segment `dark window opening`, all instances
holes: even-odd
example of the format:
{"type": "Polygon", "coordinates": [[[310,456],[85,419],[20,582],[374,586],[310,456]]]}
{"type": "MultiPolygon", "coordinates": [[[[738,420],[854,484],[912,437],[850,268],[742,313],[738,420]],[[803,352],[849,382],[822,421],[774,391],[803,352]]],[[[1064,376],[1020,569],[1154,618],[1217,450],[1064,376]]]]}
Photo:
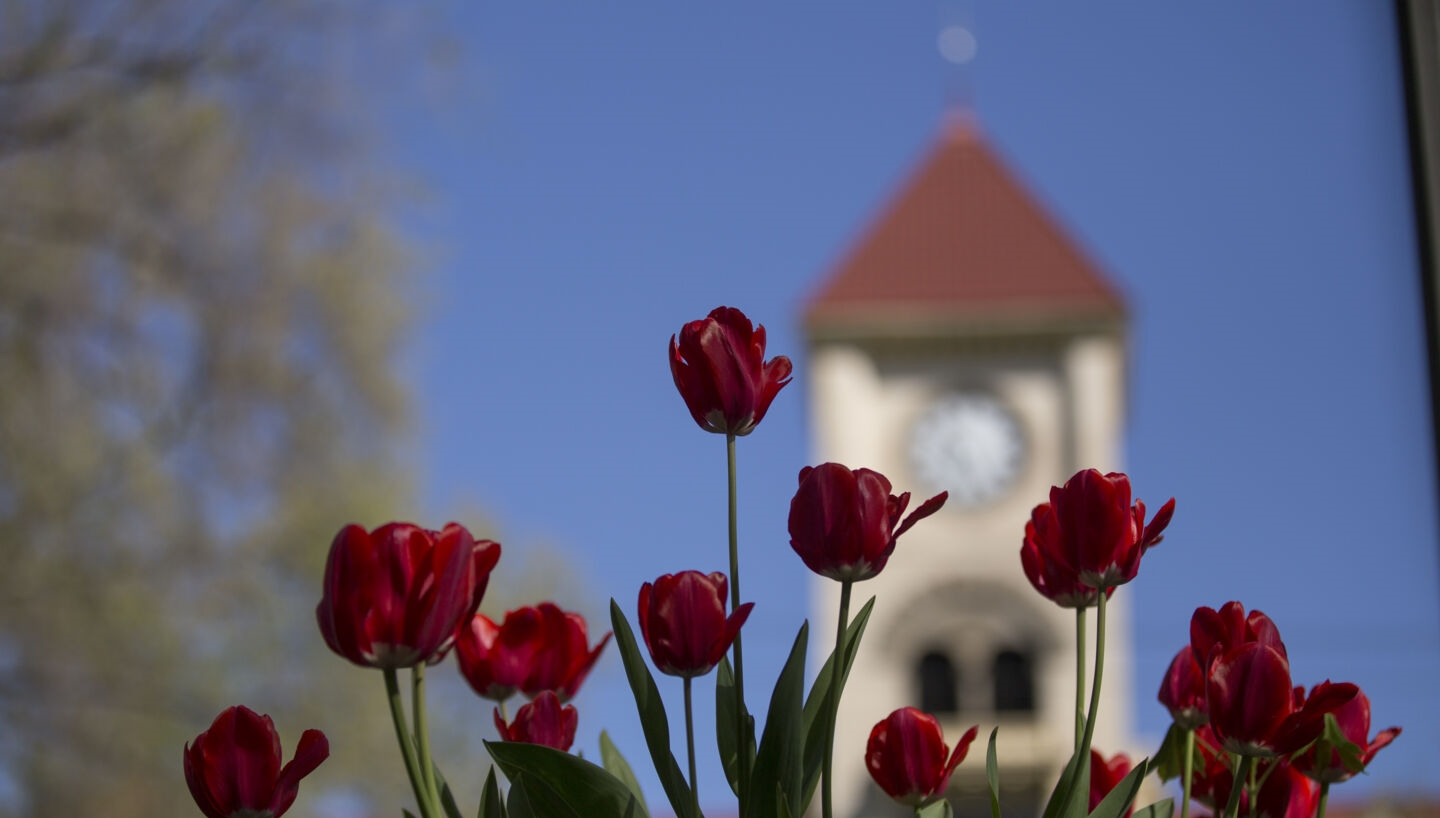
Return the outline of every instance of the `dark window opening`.
{"type": "Polygon", "coordinates": [[[918,667],[921,709],[928,713],[936,715],[957,713],[959,709],[958,690],[959,679],[955,666],[946,654],[936,651],[927,652],[921,659],[918,667]]]}
{"type": "Polygon", "coordinates": [[[995,708],[997,712],[1033,712],[1035,708],[1033,671],[1031,661],[1027,653],[1006,649],[998,653],[994,661],[993,674],[995,708]]]}

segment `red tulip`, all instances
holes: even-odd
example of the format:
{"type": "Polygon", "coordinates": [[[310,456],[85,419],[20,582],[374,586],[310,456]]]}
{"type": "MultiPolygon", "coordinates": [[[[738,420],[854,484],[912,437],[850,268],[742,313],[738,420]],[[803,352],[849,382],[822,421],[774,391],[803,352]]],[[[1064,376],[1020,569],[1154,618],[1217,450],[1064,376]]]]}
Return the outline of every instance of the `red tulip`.
{"type": "Polygon", "coordinates": [[[507,725],[501,716],[498,707],[493,711],[494,722],[502,740],[544,745],[565,752],[572,746],[578,722],[578,712],[573,705],[563,705],[553,691],[544,691],[535,700],[520,707],[511,723],[507,725]]]}
{"type": "Polygon", "coordinates": [[[477,614],[460,630],[456,646],[457,658],[462,674],[479,695],[503,702],[518,690],[532,698],[547,690],[555,691],[563,702],[573,698],[610,638],[608,632],[592,650],[588,648],[587,625],[581,614],[565,612],[549,601],[534,607],[523,607],[506,613],[503,625],[498,626],[483,614],[477,614]]]}
{"type": "MultiPolygon", "coordinates": [[[[1047,555],[1044,545],[1047,537],[1053,538],[1054,517],[1049,503],[1041,503],[1032,510],[1031,520],[1027,522],[1021,552],[1022,569],[1033,587],[1045,597],[1066,608],[1088,608],[1097,604],[1099,591],[1079,581],[1078,576],[1052,556],[1047,555]]],[[[1107,596],[1114,592],[1114,586],[1106,590],[1107,596]]]]}
{"type": "Polygon", "coordinates": [[[1316,814],[1319,798],[1319,787],[1283,760],[1275,760],[1257,770],[1257,779],[1264,779],[1257,797],[1255,812],[1250,813],[1247,806],[1241,813],[1259,818],[1310,818],[1316,814]],[[1275,764],[1279,769],[1266,769],[1275,764]]]}
{"type": "Polygon", "coordinates": [[[1207,670],[1211,662],[1230,649],[1246,643],[1258,643],[1268,645],[1276,649],[1282,657],[1287,657],[1286,649],[1273,621],[1260,611],[1255,610],[1246,615],[1242,604],[1237,601],[1230,601],[1217,610],[1206,607],[1197,608],[1193,613],[1190,627],[1192,655],[1201,668],[1207,670]]]}
{"type": "MultiPolygon", "coordinates": [[[[1361,754],[1361,763],[1367,767],[1379,750],[1390,744],[1401,732],[1401,727],[1391,727],[1378,733],[1373,739],[1367,739],[1371,723],[1370,701],[1363,691],[1357,691],[1356,696],[1332,711],[1338,726],[1347,739],[1359,747],[1361,754]]],[[[1293,766],[1303,774],[1319,782],[1335,783],[1347,780],[1355,774],[1343,765],[1338,752],[1332,751],[1329,759],[1318,759],[1316,747],[1312,746],[1292,760],[1293,766]]],[[[1315,696],[1316,690],[1312,688],[1311,697],[1315,696]]]]}
{"type": "MultiPolygon", "coordinates": [[[[1119,785],[1132,770],[1133,764],[1125,754],[1119,753],[1107,760],[1097,751],[1091,748],[1091,767],[1089,789],[1089,808],[1092,812],[1106,796],[1119,785]]],[[[1133,804],[1124,812],[1124,818],[1129,818],[1133,810],[1133,804]]]]}
{"type": "Polygon", "coordinates": [[[1093,589],[1107,589],[1133,580],[1144,552],[1160,542],[1173,514],[1174,498],[1166,502],[1149,524],[1145,524],[1145,507],[1142,501],[1132,504],[1129,477],[1120,473],[1103,474],[1093,469],[1077,472],[1063,487],[1051,487],[1050,510],[1043,524],[1037,526],[1036,546],[1047,560],[1052,559],[1083,584],[1093,589]]]}
{"type": "Polygon", "coordinates": [[[913,707],[905,707],[895,711],[874,726],[867,743],[866,766],[875,782],[892,798],[906,806],[920,807],[943,798],[953,772],[964,758],[978,731],[978,726],[972,726],[962,737],[952,753],[944,742],[941,726],[934,717],[913,707]]]}
{"type": "Polygon", "coordinates": [[[754,326],[746,315],[737,308],[717,307],[705,319],[689,322],[683,327],[678,337],[672,336],[669,349],[669,360],[675,384],[697,424],[706,431],[737,436],[748,435],[762,420],[775,396],[790,380],[792,366],[788,357],[780,356],[764,362],[766,335],[764,326],[754,326]]]}
{"type": "MultiPolygon", "coordinates": [[[[1318,787],[1302,775],[1283,759],[1257,759],[1255,768],[1256,780],[1262,782],[1253,813],[1250,808],[1249,794],[1242,791],[1239,802],[1239,815],[1258,818],[1311,818],[1315,813],[1318,802],[1318,787]]],[[[1194,799],[1221,811],[1228,803],[1234,780],[1233,771],[1223,756],[1209,757],[1209,765],[1197,764],[1192,793],[1194,799]]]]}
{"type": "Polygon", "coordinates": [[[891,484],[883,475],[868,469],[851,470],[838,463],[826,463],[816,467],[804,467],[799,474],[799,487],[791,502],[788,524],[792,547],[813,572],[840,581],[862,581],[877,575],[884,567],[895,547],[897,538],[917,522],[942,507],[948,496],[945,491],[929,499],[901,522],[910,497],[908,492],[897,497],[891,494],[891,484]]]}
{"type": "Polygon", "coordinates": [[[1336,709],[1354,697],[1359,689],[1349,683],[1317,685],[1308,698],[1303,695],[1303,689],[1292,689],[1288,660],[1273,646],[1251,641],[1233,648],[1212,661],[1207,686],[1208,707],[1211,727],[1224,748],[1243,755],[1265,757],[1289,755],[1317,738],[1323,727],[1323,715],[1336,709]]]}
{"type": "Polygon", "coordinates": [[[194,800],[206,818],[277,818],[291,806],[297,795],[300,780],[318,767],[329,755],[328,741],[322,732],[312,729],[303,732],[293,759],[282,767],[282,748],[271,717],[257,714],[244,706],[233,706],[221,712],[208,729],[184,749],[184,775],[194,800]]]}
{"type": "Polygon", "coordinates": [[[390,523],[369,533],[357,525],[346,526],[334,537],[327,561],[323,596],[316,612],[322,634],[329,648],[357,665],[392,669],[439,661],[453,643],[459,623],[468,619],[479,605],[490,573],[499,557],[500,545],[490,540],[475,541],[466,529],[451,522],[439,533],[406,523],[390,523]]]}
{"type": "Polygon", "coordinates": [[[718,572],[706,575],[696,571],[683,571],[677,574],[660,576],[654,583],[645,583],[639,592],[638,613],[642,635],[657,669],[669,675],[691,677],[706,675],[729,649],[753,607],[753,603],[742,604],[727,618],[725,613],[728,585],[725,575],[718,572]]]}
{"type": "Polygon", "coordinates": [[[1195,659],[1193,650],[1187,646],[1178,652],[1167,670],[1158,693],[1158,699],[1169,711],[1175,723],[1182,729],[1193,729],[1205,723],[1208,719],[1206,708],[1206,676],[1195,659]]]}

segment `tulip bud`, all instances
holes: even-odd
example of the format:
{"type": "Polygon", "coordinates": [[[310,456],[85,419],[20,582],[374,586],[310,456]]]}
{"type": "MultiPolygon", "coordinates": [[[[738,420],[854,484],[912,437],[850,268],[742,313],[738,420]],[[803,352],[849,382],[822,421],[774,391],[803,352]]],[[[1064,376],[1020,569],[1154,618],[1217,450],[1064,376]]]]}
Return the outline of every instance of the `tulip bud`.
{"type": "Polygon", "coordinates": [[[304,730],[292,760],[281,768],[282,753],[280,741],[270,716],[258,714],[243,706],[233,706],[221,712],[209,728],[184,748],[184,776],[195,802],[206,818],[234,818],[263,815],[278,818],[292,805],[297,795],[300,780],[317,768],[329,755],[328,741],[321,731],[304,730]]]}
{"type": "Polygon", "coordinates": [[[792,366],[788,357],[780,356],[764,362],[766,335],[764,326],[753,326],[749,318],[737,308],[717,307],[704,319],[687,323],[677,337],[670,339],[669,358],[674,382],[696,423],[705,431],[738,436],[748,435],[763,418],[775,396],[790,380],[792,366]]]}
{"type": "Polygon", "coordinates": [[[943,798],[951,776],[964,758],[978,731],[978,726],[972,726],[962,737],[952,753],[944,742],[941,726],[934,717],[913,707],[905,707],[894,711],[874,726],[867,743],[866,766],[875,782],[894,800],[909,807],[921,807],[943,798]]]}
{"type": "Polygon", "coordinates": [[[564,752],[569,750],[573,743],[578,723],[578,712],[573,705],[562,705],[555,693],[547,691],[538,696],[535,700],[520,707],[511,723],[507,725],[496,707],[492,717],[502,740],[544,745],[564,752]]]}
{"type": "Polygon", "coordinates": [[[707,674],[727,652],[753,607],[753,603],[742,604],[727,618],[725,612],[728,582],[723,573],[703,574],[697,571],[683,571],[677,574],[660,576],[654,583],[645,583],[639,592],[638,615],[643,637],[655,665],[662,673],[683,677],[695,677],[707,674]]]}
{"type": "Polygon", "coordinates": [[[919,520],[934,513],[942,507],[949,494],[944,492],[929,499],[901,522],[910,497],[908,492],[896,496],[891,494],[891,484],[883,475],[868,469],[851,470],[839,463],[826,463],[816,467],[806,467],[799,472],[799,487],[791,502],[788,524],[792,548],[812,571],[838,581],[861,581],[875,576],[883,569],[895,547],[896,539],[919,520]]]}

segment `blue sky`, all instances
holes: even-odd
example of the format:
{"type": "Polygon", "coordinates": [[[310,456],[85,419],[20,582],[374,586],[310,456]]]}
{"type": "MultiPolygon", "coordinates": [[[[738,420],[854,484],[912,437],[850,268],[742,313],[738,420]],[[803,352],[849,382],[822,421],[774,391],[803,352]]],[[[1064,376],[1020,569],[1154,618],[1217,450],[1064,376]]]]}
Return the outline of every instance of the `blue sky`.
{"type": "MultiPolygon", "coordinates": [[[[752,678],[769,680],[806,609],[795,589],[809,577],[786,543],[785,515],[798,469],[810,461],[798,315],[803,301],[936,138],[949,101],[969,98],[991,144],[1121,288],[1133,309],[1126,464],[1146,500],[1177,496],[1176,522],[1135,583],[1138,725],[1158,737],[1167,719],[1151,696],[1196,607],[1238,599],[1273,616],[1288,643],[1297,681],[1352,680],[1371,694],[1377,728],[1401,723],[1406,732],[1363,780],[1337,787],[1335,798],[1423,786],[1440,765],[1440,598],[1433,474],[1400,83],[1390,4],[1326,0],[1304,3],[1084,4],[1038,0],[1011,4],[876,3],[691,5],[484,4],[456,11],[451,30],[467,56],[442,113],[399,113],[392,123],[397,161],[422,179],[434,197],[420,218],[422,236],[442,249],[424,288],[416,344],[406,357],[417,396],[422,509],[428,520],[483,508],[515,560],[529,544],[552,544],[586,585],[582,599],[556,601],[601,617],[611,595],[632,611],[639,584],[663,572],[724,569],[724,439],[698,431],[675,392],[663,355],[671,333],[720,304],[736,305],[769,328],[771,353],[791,356],[801,374],[740,449],[744,596],[759,603],[745,633],[752,678]],[[941,60],[936,36],[953,22],[974,30],[979,54],[965,70],[941,60]]],[[[607,657],[581,696],[581,746],[593,757],[597,730],[607,727],[638,768],[648,768],[617,656],[607,657]]],[[[701,800],[719,805],[723,786],[710,764],[701,800]]]]}

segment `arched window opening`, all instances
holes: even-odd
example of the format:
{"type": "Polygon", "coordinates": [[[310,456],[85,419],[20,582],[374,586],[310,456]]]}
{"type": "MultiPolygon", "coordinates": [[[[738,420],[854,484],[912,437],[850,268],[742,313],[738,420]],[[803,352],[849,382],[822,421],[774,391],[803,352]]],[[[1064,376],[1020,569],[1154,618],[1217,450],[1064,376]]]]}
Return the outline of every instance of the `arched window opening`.
{"type": "Polygon", "coordinates": [[[1033,671],[1031,659],[1027,653],[1006,648],[996,655],[993,668],[994,700],[996,712],[1025,713],[1033,712],[1035,708],[1033,671]]]}
{"type": "Polygon", "coordinates": [[[934,715],[957,713],[959,709],[958,688],[959,682],[958,673],[953,663],[945,653],[937,651],[929,651],[920,660],[918,669],[921,709],[934,715]]]}

